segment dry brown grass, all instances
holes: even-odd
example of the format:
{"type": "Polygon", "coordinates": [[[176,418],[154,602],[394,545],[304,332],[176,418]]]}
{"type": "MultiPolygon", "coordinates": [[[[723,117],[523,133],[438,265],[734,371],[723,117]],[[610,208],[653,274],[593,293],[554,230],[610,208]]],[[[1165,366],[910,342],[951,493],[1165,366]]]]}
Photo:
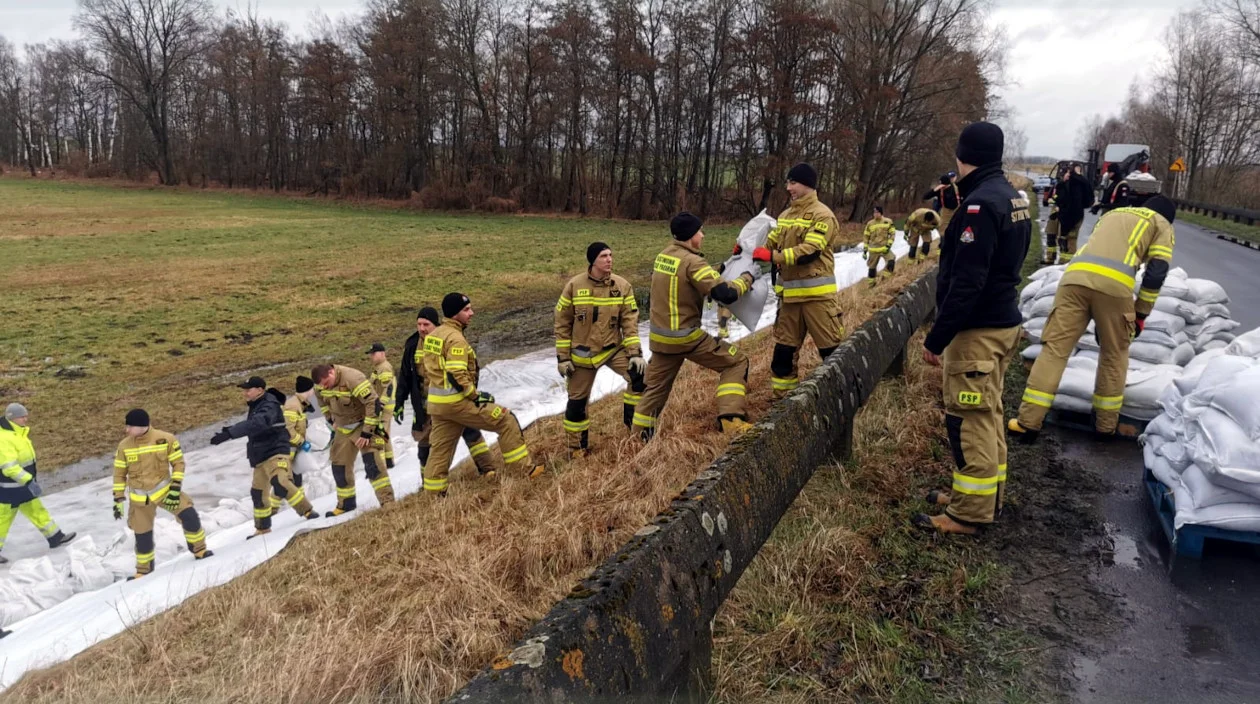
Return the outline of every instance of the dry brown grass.
{"type": "MultiPolygon", "coordinates": [[[[273,560],[227,585],[201,593],[180,606],[55,667],[26,676],[1,696],[0,701],[45,702],[153,701],[274,702],[442,701],[514,642],[595,565],[606,559],[726,448],[727,441],[713,426],[715,374],[688,364],[662,417],[662,430],[649,446],[625,437],[619,397],[592,405],[592,457],[572,464],[567,458],[560,418],[543,419],[527,430],[529,445],[553,472],[539,482],[510,477],[493,486],[470,477],[466,466],[445,501],[413,495],[385,509],[369,512],[342,526],[300,538],[273,560]]],[[[893,280],[872,292],[858,286],[841,294],[849,329],[889,302],[892,295],[924,269],[905,265],[893,280]]],[[[751,355],[750,412],[757,419],[769,407],[770,336],[762,334],[740,344],[751,355]]],[[[804,369],[818,363],[812,346],[801,356],[804,369]]]]}

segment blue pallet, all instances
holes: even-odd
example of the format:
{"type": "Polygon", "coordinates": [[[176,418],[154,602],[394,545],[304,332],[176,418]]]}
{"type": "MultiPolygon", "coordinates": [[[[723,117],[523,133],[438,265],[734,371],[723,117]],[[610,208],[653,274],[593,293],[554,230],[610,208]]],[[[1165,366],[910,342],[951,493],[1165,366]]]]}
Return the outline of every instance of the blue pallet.
{"type": "Polygon", "coordinates": [[[1175,555],[1192,559],[1201,559],[1205,540],[1210,539],[1260,545],[1260,533],[1248,531],[1232,531],[1211,526],[1193,525],[1185,525],[1180,530],[1174,529],[1175,505],[1173,492],[1155,477],[1149,468],[1144,468],[1143,480],[1164,533],[1175,555]]]}

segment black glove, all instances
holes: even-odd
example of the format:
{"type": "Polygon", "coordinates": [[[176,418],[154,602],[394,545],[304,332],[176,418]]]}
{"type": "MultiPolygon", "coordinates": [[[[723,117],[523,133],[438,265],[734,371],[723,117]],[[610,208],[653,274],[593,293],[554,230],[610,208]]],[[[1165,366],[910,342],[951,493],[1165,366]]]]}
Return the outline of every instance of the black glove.
{"type": "Polygon", "coordinates": [[[168,492],[162,501],[163,506],[168,510],[172,512],[176,511],[180,503],[181,495],[181,487],[180,483],[172,483],[168,492]]]}
{"type": "Polygon", "coordinates": [[[225,426],[218,432],[213,435],[210,440],[211,445],[219,445],[231,439],[232,439],[227,427],[225,426]]]}
{"type": "Polygon", "coordinates": [[[115,500],[113,506],[113,516],[115,520],[121,520],[123,516],[123,509],[124,501],[120,500],[115,500]]]}
{"type": "Polygon", "coordinates": [[[399,424],[402,424],[403,420],[404,413],[405,409],[401,404],[396,407],[394,414],[394,421],[399,424]]]}
{"type": "Polygon", "coordinates": [[[491,404],[495,402],[494,398],[491,394],[484,392],[479,392],[474,402],[479,407],[483,406],[487,404],[491,404]]]}
{"type": "Polygon", "coordinates": [[[360,438],[370,441],[374,440],[375,434],[373,431],[363,430],[360,434],[360,438]]]}
{"type": "Polygon", "coordinates": [[[31,480],[26,486],[30,492],[34,497],[38,497],[42,496],[42,488],[36,480],[31,480]]]}
{"type": "Polygon", "coordinates": [[[1090,213],[1094,215],[1098,214],[1100,210],[1100,205],[1096,205],[1090,208],[1090,213]]]}

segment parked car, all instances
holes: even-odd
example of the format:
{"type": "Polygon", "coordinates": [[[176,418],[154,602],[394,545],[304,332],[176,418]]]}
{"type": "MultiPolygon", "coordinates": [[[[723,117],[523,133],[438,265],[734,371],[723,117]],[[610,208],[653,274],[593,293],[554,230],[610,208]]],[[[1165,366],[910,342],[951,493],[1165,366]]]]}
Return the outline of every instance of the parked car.
{"type": "Polygon", "coordinates": [[[1051,187],[1053,183],[1050,177],[1045,175],[1041,175],[1036,177],[1033,181],[1033,188],[1035,192],[1040,193],[1051,187]]]}

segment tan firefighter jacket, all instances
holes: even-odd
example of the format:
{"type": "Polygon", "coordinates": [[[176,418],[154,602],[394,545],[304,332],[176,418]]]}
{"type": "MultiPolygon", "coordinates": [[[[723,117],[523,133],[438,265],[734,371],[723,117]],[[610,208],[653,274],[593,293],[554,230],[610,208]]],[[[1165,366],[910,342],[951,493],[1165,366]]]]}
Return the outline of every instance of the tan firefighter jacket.
{"type": "Polygon", "coordinates": [[[427,408],[430,414],[442,416],[448,408],[463,400],[475,400],[478,394],[477,386],[479,371],[475,352],[463,334],[465,325],[453,319],[447,319],[425,338],[423,343],[424,357],[423,374],[428,383],[427,408]]]}
{"type": "Polygon", "coordinates": [[[381,425],[384,407],[379,397],[372,387],[371,381],[361,372],[355,369],[340,365],[334,365],[335,382],[331,390],[317,384],[315,388],[318,394],[323,414],[333,425],[337,432],[348,434],[356,430],[369,433],[376,432],[381,425]]]}
{"type": "Polygon", "coordinates": [[[731,282],[726,280],[706,262],[702,254],[683,243],[675,241],[659,254],[655,260],[650,299],[650,349],[654,352],[677,354],[689,351],[706,334],[700,326],[705,296],[712,295],[717,302],[729,304],[752,288],[753,276],[747,272],[731,282]]]}
{"type": "Polygon", "coordinates": [[[782,296],[784,302],[803,302],[826,299],[834,296],[837,290],[833,249],[839,232],[838,222],[830,209],[818,200],[816,193],[811,193],[791,202],[778,218],[776,227],[769,234],[766,245],[772,252],[772,263],[780,269],[775,291],[782,296]]]}
{"type": "Polygon", "coordinates": [[[556,305],[554,328],[558,361],[571,361],[577,366],[596,368],[603,364],[623,346],[632,357],[641,355],[638,331],[638,308],[632,287],[626,279],[614,274],[603,280],[594,279],[589,270],[567,282],[556,305]]]}
{"type": "Polygon", "coordinates": [[[127,436],[119,443],[114,460],[113,496],[117,502],[127,498],[139,503],[157,503],[164,497],[172,483],[182,483],[185,469],[184,454],[177,438],[172,434],[150,427],[145,434],[137,438],[127,436]]]}
{"type": "MultiPolygon", "coordinates": [[[[1176,236],[1172,224],[1151,210],[1144,208],[1120,208],[1111,211],[1099,219],[1086,245],[1079,250],[1068,265],[1060,281],[1060,285],[1079,285],[1117,297],[1132,297],[1136,283],[1138,267],[1154,259],[1171,263],[1176,236]]],[[[1159,292],[1159,287],[1148,288],[1145,280],[1138,294],[1134,312],[1145,317],[1151,311],[1159,292]]]]}

